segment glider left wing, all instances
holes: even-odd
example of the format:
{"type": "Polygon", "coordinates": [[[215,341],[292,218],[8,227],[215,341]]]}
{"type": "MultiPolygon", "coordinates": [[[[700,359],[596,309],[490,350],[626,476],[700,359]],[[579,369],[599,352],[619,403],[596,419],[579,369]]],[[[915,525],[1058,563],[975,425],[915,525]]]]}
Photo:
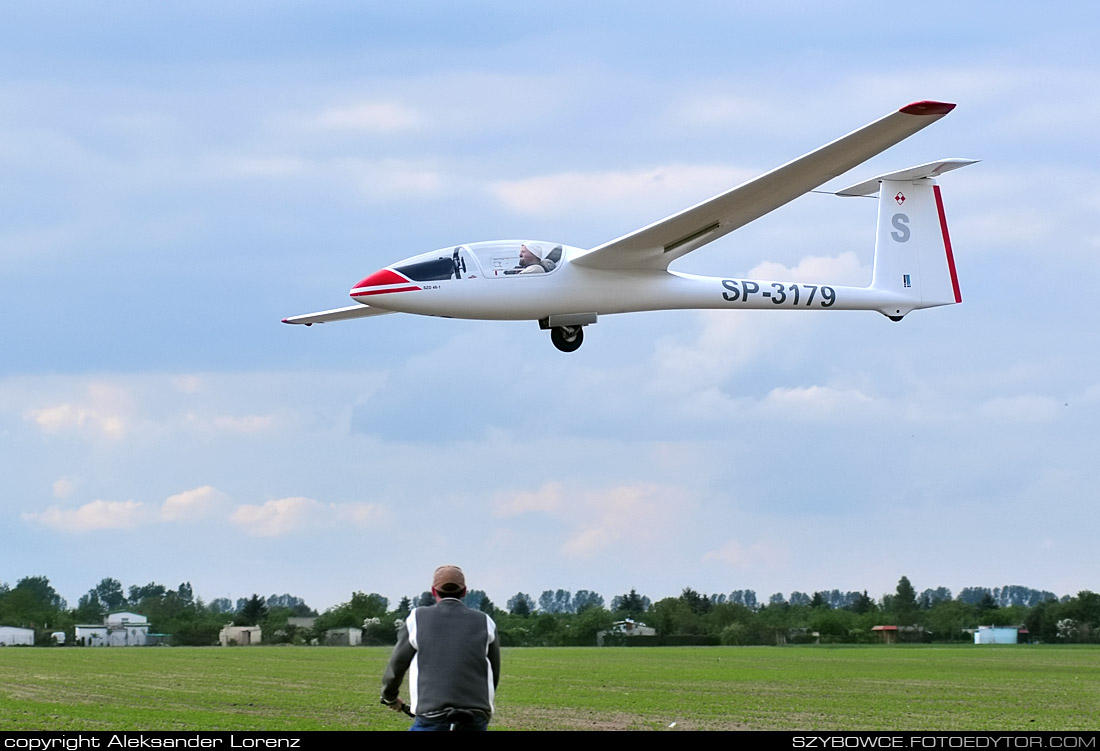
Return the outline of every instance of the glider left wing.
{"type": "Polygon", "coordinates": [[[955,104],[931,101],[920,101],[909,105],[761,176],[669,217],[599,246],[571,260],[575,264],[592,268],[615,270],[664,270],[674,260],[780,207],[896,144],[934,122],[951,111],[955,104]]]}
{"type": "Polygon", "coordinates": [[[315,323],[322,323],[339,320],[375,316],[394,312],[362,304],[352,306],[302,315],[294,316],[282,319],[282,323],[311,325],[315,323]]]}

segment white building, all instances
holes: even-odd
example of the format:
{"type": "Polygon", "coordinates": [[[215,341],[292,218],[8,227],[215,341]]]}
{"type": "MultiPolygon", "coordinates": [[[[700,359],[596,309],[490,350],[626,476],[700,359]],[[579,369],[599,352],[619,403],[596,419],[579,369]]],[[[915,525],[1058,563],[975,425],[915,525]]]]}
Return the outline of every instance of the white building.
{"type": "Polygon", "coordinates": [[[108,646],[108,634],[107,627],[103,625],[98,625],[84,624],[75,626],[75,644],[79,646],[108,646]]]}
{"type": "Polygon", "coordinates": [[[330,629],[325,632],[326,636],[326,644],[330,646],[358,646],[362,644],[362,636],[363,630],[355,627],[346,627],[342,628],[330,629]]]}
{"type": "Polygon", "coordinates": [[[987,626],[985,627],[979,627],[974,633],[974,644],[1017,644],[1019,631],[1017,627],[997,627],[987,626]]]}
{"type": "Polygon", "coordinates": [[[223,646],[241,646],[260,645],[262,638],[262,629],[258,626],[253,626],[249,627],[245,626],[240,627],[228,625],[221,629],[219,633],[219,643],[223,646]]]}
{"type": "Polygon", "coordinates": [[[147,637],[149,626],[147,618],[139,614],[128,612],[118,612],[109,614],[106,619],[106,626],[108,633],[108,641],[110,646],[145,646],[147,642],[147,637]]]}
{"type": "Polygon", "coordinates": [[[35,634],[34,629],[8,626],[0,626],[0,646],[34,646],[35,634]]]}
{"type": "Polygon", "coordinates": [[[108,615],[104,625],[85,624],[75,626],[75,644],[85,646],[147,646],[149,626],[146,616],[130,612],[116,612],[108,615]]]}

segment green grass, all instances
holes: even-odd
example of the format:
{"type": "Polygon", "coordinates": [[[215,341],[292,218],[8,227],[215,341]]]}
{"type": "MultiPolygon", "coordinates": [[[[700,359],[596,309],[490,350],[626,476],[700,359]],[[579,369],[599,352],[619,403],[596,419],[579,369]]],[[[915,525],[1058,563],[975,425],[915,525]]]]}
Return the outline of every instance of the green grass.
{"type": "MultiPolygon", "coordinates": [[[[662,729],[675,722],[677,729],[1100,730],[1100,649],[1088,647],[968,646],[673,648],[533,648],[505,650],[494,729],[662,729]]],[[[257,648],[198,648],[0,649],[0,731],[19,729],[90,730],[167,729],[274,730],[405,729],[409,721],[377,705],[378,688],[389,650],[376,648],[261,647],[257,648]]]]}

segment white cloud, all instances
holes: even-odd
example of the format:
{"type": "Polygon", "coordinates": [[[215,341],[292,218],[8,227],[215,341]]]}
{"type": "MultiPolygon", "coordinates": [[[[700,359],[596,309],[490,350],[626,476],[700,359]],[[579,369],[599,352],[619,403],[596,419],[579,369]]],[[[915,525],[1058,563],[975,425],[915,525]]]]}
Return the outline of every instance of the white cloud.
{"type": "Polygon", "coordinates": [[[792,281],[857,286],[864,286],[870,283],[871,269],[862,264],[857,254],[851,251],[846,251],[837,256],[808,256],[800,260],[796,266],[788,267],[783,264],[767,261],[761,263],[749,271],[748,277],[767,280],[792,281]]]}
{"type": "Polygon", "coordinates": [[[776,119],[775,107],[758,98],[739,97],[728,95],[717,95],[710,93],[691,96],[680,101],[672,109],[672,115],[675,120],[691,125],[714,127],[726,127],[772,121],[776,119]]]}
{"type": "Polygon", "coordinates": [[[86,386],[86,398],[83,403],[68,402],[27,410],[24,414],[47,433],[57,433],[88,429],[114,439],[124,437],[129,427],[130,405],[131,399],[128,391],[118,385],[93,381],[86,386]]]}
{"type": "Polygon", "coordinates": [[[228,502],[227,496],[211,486],[206,485],[168,497],[161,506],[160,517],[163,521],[187,521],[199,519],[208,515],[218,507],[228,502]]]}
{"type": "MultiPolygon", "coordinates": [[[[733,311],[716,310],[700,312],[697,316],[697,335],[693,341],[684,341],[682,337],[659,339],[655,344],[652,388],[657,392],[697,396],[720,386],[730,377],[772,351],[772,343],[787,336],[787,332],[799,323],[796,315],[754,311],[733,311]]],[[[715,391],[707,401],[725,401],[725,396],[715,391]]]]}
{"type": "Polygon", "coordinates": [[[71,495],[77,485],[76,481],[68,477],[62,477],[53,482],[53,494],[55,498],[63,499],[71,495]]]}
{"type": "Polygon", "coordinates": [[[860,390],[853,388],[839,388],[815,385],[807,387],[787,388],[778,387],[769,392],[764,400],[764,407],[782,412],[788,412],[799,418],[825,417],[840,411],[853,412],[862,412],[875,404],[875,400],[860,390]]]}
{"type": "Polygon", "coordinates": [[[322,505],[313,499],[302,497],[293,497],[268,501],[260,505],[241,505],[230,517],[231,521],[239,526],[250,536],[269,537],[285,535],[310,523],[310,517],[318,513],[322,505]]]}
{"type": "Polygon", "coordinates": [[[745,546],[738,540],[734,539],[718,550],[707,552],[704,556],[705,561],[717,561],[728,564],[739,569],[751,569],[764,570],[782,567],[789,560],[789,551],[786,545],[769,543],[761,541],[745,546]]]}
{"type": "Polygon", "coordinates": [[[981,404],[979,408],[979,413],[991,419],[1015,422],[1025,422],[1034,423],[1045,422],[1055,419],[1062,403],[1055,399],[1050,397],[1036,395],[1019,395],[1008,397],[998,397],[990,399],[981,404]]]}
{"type": "Polygon", "coordinates": [[[515,494],[499,495],[495,502],[495,516],[507,517],[530,512],[552,512],[559,507],[561,495],[561,484],[556,482],[549,482],[535,492],[522,492],[515,494]]]}
{"type": "Polygon", "coordinates": [[[393,101],[377,101],[327,109],[311,119],[312,123],[322,128],[331,129],[366,131],[381,134],[418,130],[424,126],[426,119],[420,111],[401,102],[393,101]]]}
{"type": "Polygon", "coordinates": [[[651,539],[661,532],[669,532],[676,513],[682,513],[691,503],[683,489],[647,485],[621,486],[604,491],[589,491],[579,498],[576,507],[580,518],[574,521],[574,530],[562,545],[562,550],[566,555],[583,558],[589,558],[621,541],[633,545],[638,542],[651,539]]]}
{"type": "Polygon", "coordinates": [[[370,503],[324,504],[312,498],[300,497],[292,497],[283,499],[271,500],[259,505],[241,505],[231,515],[229,519],[251,537],[277,537],[313,528],[350,524],[357,527],[375,526],[387,520],[389,515],[382,505],[370,503]]]}
{"type": "Polygon", "coordinates": [[[143,503],[131,500],[125,501],[115,501],[95,500],[75,509],[64,509],[57,507],[51,507],[40,513],[25,513],[21,515],[24,520],[38,523],[63,532],[84,532],[109,529],[132,529],[138,527],[148,519],[148,513],[143,503]]]}
{"type": "Polygon", "coordinates": [[[490,188],[493,195],[512,211],[531,216],[554,217],[566,215],[621,215],[625,210],[633,215],[643,211],[647,215],[658,216],[704,200],[753,176],[749,171],[706,165],[669,165],[645,170],[593,172],[571,172],[494,183],[490,188]]]}

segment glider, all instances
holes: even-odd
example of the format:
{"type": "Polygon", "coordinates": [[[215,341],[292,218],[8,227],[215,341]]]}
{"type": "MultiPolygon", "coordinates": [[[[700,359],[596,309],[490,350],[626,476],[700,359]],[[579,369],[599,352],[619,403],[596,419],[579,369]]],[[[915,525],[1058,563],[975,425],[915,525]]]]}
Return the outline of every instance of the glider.
{"type": "Polygon", "coordinates": [[[283,323],[307,325],[400,312],[452,318],[538,321],[559,351],[574,352],[583,342],[583,327],[595,323],[600,315],[668,309],[761,309],[872,310],[897,321],[913,310],[960,303],[961,297],[937,176],[975,160],[946,159],[883,175],[835,192],[845,197],[878,193],[879,206],[873,276],[868,288],[781,281],[697,276],[668,270],[673,261],[784,205],[894,145],[951,112],[955,104],[919,100],[761,176],[657,222],[590,249],[549,242],[525,240],[490,241],[451,246],[405,259],[366,276],[351,289],[352,306],[286,318],[283,323]]]}

